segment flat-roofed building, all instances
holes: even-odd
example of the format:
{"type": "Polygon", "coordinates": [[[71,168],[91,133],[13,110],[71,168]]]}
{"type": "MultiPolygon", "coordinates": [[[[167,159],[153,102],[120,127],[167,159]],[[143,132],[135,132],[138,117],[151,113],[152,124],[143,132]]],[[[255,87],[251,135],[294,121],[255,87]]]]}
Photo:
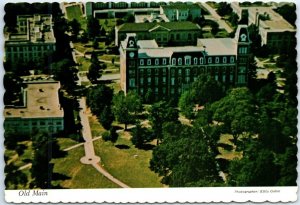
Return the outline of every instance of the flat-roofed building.
{"type": "Polygon", "coordinates": [[[160,48],[155,40],[137,40],[136,34],[128,34],[126,39],[120,43],[120,67],[121,77],[120,81],[122,90],[126,93],[132,89],[145,99],[145,96],[151,96],[155,100],[177,98],[195,81],[200,74],[205,73],[210,74],[216,80],[222,82],[225,87],[242,86],[246,85],[248,80],[247,76],[249,64],[250,52],[249,54],[251,41],[250,42],[247,26],[240,25],[237,30],[235,38],[202,39],[198,39],[197,46],[161,47],[160,48]]]}
{"type": "Polygon", "coordinates": [[[38,14],[36,15],[23,15],[17,16],[17,33],[11,33],[6,35],[5,44],[5,55],[6,61],[11,62],[13,67],[18,63],[35,62],[41,61],[41,59],[50,53],[54,52],[56,49],[55,45],[56,41],[54,35],[52,27],[52,15],[44,14],[42,15],[38,14]]]}
{"type": "Polygon", "coordinates": [[[184,3],[171,3],[169,4],[160,6],[160,14],[165,14],[170,21],[187,21],[190,16],[193,20],[194,19],[198,17],[201,17],[201,7],[198,5],[200,4],[184,3]]]}
{"type": "Polygon", "coordinates": [[[30,134],[37,131],[52,133],[55,133],[64,129],[64,112],[60,104],[59,100],[59,96],[60,82],[53,80],[50,76],[40,75],[35,76],[29,76],[23,77],[23,87],[22,91],[23,101],[23,106],[6,106],[4,110],[4,127],[6,131],[10,130],[10,131],[19,133],[30,134]]]}
{"type": "Polygon", "coordinates": [[[122,41],[126,38],[126,34],[131,33],[136,33],[137,39],[142,40],[150,40],[155,39],[158,45],[161,46],[172,45],[176,46],[181,45],[196,45],[198,39],[201,35],[201,29],[199,25],[188,21],[184,21],[180,22],[163,22],[141,23],[126,23],[116,27],[115,31],[116,33],[116,37],[115,42],[117,46],[122,41]]]}
{"type": "Polygon", "coordinates": [[[291,48],[295,46],[296,40],[296,28],[288,22],[279,14],[272,9],[275,7],[259,6],[240,6],[238,2],[234,2],[230,5],[232,5],[233,11],[237,13],[241,19],[243,14],[243,13],[247,13],[248,19],[248,25],[254,24],[258,27],[259,33],[261,36],[262,41],[262,45],[266,45],[272,52],[279,52],[283,49],[289,50],[291,48]]]}

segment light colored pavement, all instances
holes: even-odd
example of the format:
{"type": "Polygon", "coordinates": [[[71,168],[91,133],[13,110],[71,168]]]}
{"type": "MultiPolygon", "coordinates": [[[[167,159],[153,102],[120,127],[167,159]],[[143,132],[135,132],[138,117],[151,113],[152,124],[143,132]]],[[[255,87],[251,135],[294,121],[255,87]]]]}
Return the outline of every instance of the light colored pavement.
{"type": "Polygon", "coordinates": [[[233,29],[224,21],[226,20],[223,20],[215,10],[215,9],[211,7],[211,6],[206,3],[202,2],[203,3],[200,3],[211,15],[217,22],[218,23],[220,28],[223,28],[229,33],[233,32],[233,29]]]}
{"type": "MultiPolygon", "coordinates": [[[[77,144],[72,146],[64,149],[63,151],[68,151],[76,148],[84,145],[84,143],[79,143],[77,144]]],[[[91,140],[94,141],[95,141],[102,138],[102,136],[98,136],[100,137],[96,137],[91,140]]]]}
{"type": "Polygon", "coordinates": [[[86,105],[85,98],[81,98],[79,101],[79,104],[81,109],[79,113],[80,119],[81,119],[82,129],[82,135],[85,141],[84,146],[85,152],[85,156],[81,158],[81,160],[80,161],[85,164],[88,164],[97,163],[100,161],[100,157],[96,156],[94,152],[94,150],[92,138],[91,131],[87,115],[85,113],[86,109],[86,105]]]}
{"type": "Polygon", "coordinates": [[[32,163],[28,163],[28,164],[22,166],[18,169],[19,171],[24,169],[31,168],[32,167],[32,163]]]}
{"type": "Polygon", "coordinates": [[[114,177],[108,172],[100,165],[97,163],[101,161],[100,157],[95,155],[94,149],[92,136],[87,114],[86,113],[86,102],[84,97],[79,100],[79,104],[81,109],[79,114],[80,116],[82,127],[82,135],[85,141],[84,145],[85,155],[85,156],[80,159],[81,163],[86,164],[92,165],[95,168],[102,174],[110,180],[116,184],[123,188],[128,188],[130,187],[114,177]]]}

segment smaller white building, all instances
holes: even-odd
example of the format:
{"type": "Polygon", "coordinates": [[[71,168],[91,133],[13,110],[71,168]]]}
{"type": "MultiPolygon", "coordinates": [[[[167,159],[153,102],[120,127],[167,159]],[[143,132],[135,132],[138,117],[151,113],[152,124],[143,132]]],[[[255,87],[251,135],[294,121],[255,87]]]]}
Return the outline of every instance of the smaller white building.
{"type": "Polygon", "coordinates": [[[23,97],[23,106],[6,106],[4,110],[4,118],[5,116],[4,126],[5,130],[25,134],[30,134],[38,131],[50,133],[55,133],[64,129],[64,112],[59,102],[59,97],[58,93],[60,88],[60,82],[53,80],[50,76],[40,75],[32,76],[23,77],[24,82],[23,83],[22,95],[23,97]]]}
{"type": "Polygon", "coordinates": [[[148,23],[157,22],[169,22],[169,20],[166,16],[165,14],[160,14],[152,13],[149,15],[135,15],[135,23],[146,23],[150,22],[148,23]]]}
{"type": "Polygon", "coordinates": [[[186,3],[172,3],[172,4],[160,6],[160,14],[165,14],[167,18],[171,21],[186,21],[190,16],[193,20],[194,19],[198,17],[201,17],[201,8],[198,4],[186,3]]]}

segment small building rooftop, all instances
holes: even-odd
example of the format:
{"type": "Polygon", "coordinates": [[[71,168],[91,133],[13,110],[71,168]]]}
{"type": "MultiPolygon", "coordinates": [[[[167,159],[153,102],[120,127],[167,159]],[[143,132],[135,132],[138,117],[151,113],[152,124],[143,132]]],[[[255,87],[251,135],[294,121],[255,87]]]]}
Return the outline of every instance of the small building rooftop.
{"type": "Polygon", "coordinates": [[[194,9],[198,9],[202,8],[197,4],[189,3],[171,3],[168,5],[162,5],[161,7],[164,9],[179,9],[183,10],[194,9]]]}
{"type": "Polygon", "coordinates": [[[4,110],[4,117],[7,118],[60,118],[64,116],[64,112],[60,105],[58,92],[60,88],[60,83],[54,80],[50,77],[42,76],[27,76],[23,78],[25,87],[23,91],[24,106],[20,107],[6,106],[4,110]]]}

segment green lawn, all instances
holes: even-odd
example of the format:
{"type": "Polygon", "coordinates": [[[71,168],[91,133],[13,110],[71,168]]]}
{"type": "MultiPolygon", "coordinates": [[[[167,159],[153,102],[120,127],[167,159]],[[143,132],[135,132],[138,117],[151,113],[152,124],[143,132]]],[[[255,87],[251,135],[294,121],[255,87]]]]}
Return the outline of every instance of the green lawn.
{"type": "MultiPolygon", "coordinates": [[[[53,185],[59,185],[63,188],[115,188],[120,187],[106,178],[93,167],[90,165],[85,165],[80,162],[80,158],[84,156],[84,151],[83,146],[81,146],[67,152],[67,156],[63,158],[56,159],[52,159],[51,163],[54,163],[54,173],[57,173],[61,175],[60,179],[53,180],[53,185]]],[[[59,139],[61,145],[62,144],[61,139],[59,139]]]]}
{"type": "Polygon", "coordinates": [[[99,19],[99,22],[101,26],[103,26],[106,31],[110,30],[110,29],[116,25],[116,20],[118,19],[114,18],[109,18],[111,19],[99,19]],[[105,23],[106,21],[107,23],[107,24],[105,23]]]}
{"type": "Polygon", "coordinates": [[[109,55],[105,54],[101,56],[100,55],[100,59],[110,61],[111,62],[114,57],[115,61],[116,62],[120,62],[120,56],[118,55],[109,55]]]}
{"type": "Polygon", "coordinates": [[[66,9],[68,20],[76,19],[78,20],[82,17],[82,13],[81,9],[79,5],[75,5],[67,7],[66,8],[66,9]]]}
{"type": "Polygon", "coordinates": [[[79,71],[88,71],[91,64],[90,59],[89,59],[82,57],[77,57],[77,61],[80,65],[79,67],[79,71]]]}

